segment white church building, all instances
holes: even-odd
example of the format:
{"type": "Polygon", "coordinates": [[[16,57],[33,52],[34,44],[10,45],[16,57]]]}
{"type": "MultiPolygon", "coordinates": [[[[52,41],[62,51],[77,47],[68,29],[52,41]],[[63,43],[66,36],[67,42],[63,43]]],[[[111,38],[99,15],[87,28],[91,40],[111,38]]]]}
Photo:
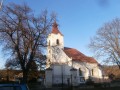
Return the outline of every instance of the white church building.
{"type": "Polygon", "coordinates": [[[45,85],[48,86],[56,85],[60,84],[64,84],[68,85],[69,84],[74,86],[78,85],[82,83],[85,83],[90,77],[93,81],[98,82],[103,79],[102,70],[99,64],[93,57],[89,57],[85,55],[76,49],[67,47],[64,47],[64,38],[63,34],[59,31],[58,26],[56,22],[53,23],[53,24],[51,33],[48,36],[47,41],[48,45],[47,50],[47,62],[45,74],[45,85]]]}

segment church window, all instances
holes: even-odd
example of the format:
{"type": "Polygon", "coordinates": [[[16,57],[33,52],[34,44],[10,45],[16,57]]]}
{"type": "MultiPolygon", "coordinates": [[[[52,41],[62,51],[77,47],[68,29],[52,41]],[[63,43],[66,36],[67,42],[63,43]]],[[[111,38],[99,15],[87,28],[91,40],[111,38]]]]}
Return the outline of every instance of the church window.
{"type": "Polygon", "coordinates": [[[49,52],[50,54],[50,49],[49,52]]]}
{"type": "Polygon", "coordinates": [[[57,45],[59,45],[59,39],[57,39],[56,42],[57,45]]]}
{"type": "Polygon", "coordinates": [[[79,67],[79,76],[82,76],[82,71],[79,67]]]}
{"type": "Polygon", "coordinates": [[[94,71],[93,68],[91,74],[92,72],[92,77],[94,75],[94,71]]]}
{"type": "Polygon", "coordinates": [[[49,58],[48,62],[51,63],[50,59],[49,58]]]}
{"type": "Polygon", "coordinates": [[[49,41],[49,47],[50,45],[50,39],[49,41]]]}

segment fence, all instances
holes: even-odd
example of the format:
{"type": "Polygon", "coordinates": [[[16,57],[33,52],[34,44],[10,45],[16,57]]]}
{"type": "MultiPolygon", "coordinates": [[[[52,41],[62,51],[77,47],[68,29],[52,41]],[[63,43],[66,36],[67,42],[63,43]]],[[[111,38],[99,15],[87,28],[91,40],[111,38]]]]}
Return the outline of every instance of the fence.
{"type": "MultiPolygon", "coordinates": [[[[52,84],[55,85],[71,85],[73,83],[72,78],[74,78],[70,75],[54,75],[52,78],[52,84]]],[[[77,77],[73,77],[76,78],[76,84],[85,83],[85,78],[81,76],[77,77]]]]}

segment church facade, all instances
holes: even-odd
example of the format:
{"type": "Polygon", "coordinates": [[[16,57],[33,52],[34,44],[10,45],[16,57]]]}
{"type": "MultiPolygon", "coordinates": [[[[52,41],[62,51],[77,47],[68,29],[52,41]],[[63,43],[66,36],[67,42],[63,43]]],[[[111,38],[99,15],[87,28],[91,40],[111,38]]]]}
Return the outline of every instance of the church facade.
{"type": "Polygon", "coordinates": [[[46,67],[45,78],[45,85],[48,86],[56,85],[61,84],[69,85],[69,84],[74,86],[78,85],[82,83],[84,83],[89,79],[91,78],[93,81],[98,82],[99,82],[100,79],[102,79],[102,69],[99,64],[94,58],[90,57],[87,56],[82,53],[76,49],[67,47],[64,47],[64,38],[63,34],[59,31],[58,26],[56,22],[54,22],[53,25],[51,33],[48,36],[47,41],[48,45],[47,50],[47,59],[46,63],[47,63],[46,67]]]}

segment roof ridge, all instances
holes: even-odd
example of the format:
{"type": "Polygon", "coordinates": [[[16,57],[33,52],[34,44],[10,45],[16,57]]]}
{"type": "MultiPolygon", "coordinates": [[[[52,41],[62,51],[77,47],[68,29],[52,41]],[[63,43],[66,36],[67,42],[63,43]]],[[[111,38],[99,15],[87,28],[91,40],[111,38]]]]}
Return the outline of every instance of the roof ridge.
{"type": "Polygon", "coordinates": [[[72,57],[72,59],[76,61],[76,60],[79,61],[91,63],[99,63],[92,57],[86,56],[86,55],[74,48],[64,47],[64,51],[66,54],[67,55],[69,56],[67,57],[72,57]]]}

